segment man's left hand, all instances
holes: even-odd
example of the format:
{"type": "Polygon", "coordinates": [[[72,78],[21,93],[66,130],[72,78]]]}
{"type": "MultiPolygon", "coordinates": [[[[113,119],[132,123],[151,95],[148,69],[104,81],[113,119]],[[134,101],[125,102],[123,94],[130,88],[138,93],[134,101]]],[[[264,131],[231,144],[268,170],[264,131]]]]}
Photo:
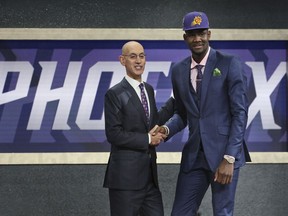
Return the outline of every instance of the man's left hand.
{"type": "Polygon", "coordinates": [[[214,181],[215,181],[221,184],[228,184],[232,182],[234,169],[234,163],[230,163],[225,159],[223,159],[216,171],[214,181]]]}

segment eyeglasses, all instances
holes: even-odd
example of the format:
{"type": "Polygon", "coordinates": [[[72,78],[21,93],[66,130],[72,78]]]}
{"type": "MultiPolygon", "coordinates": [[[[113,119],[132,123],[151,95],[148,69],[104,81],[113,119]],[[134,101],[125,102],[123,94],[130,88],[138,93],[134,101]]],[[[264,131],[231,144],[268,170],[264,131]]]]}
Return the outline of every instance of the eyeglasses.
{"type": "Polygon", "coordinates": [[[122,56],[126,56],[131,60],[135,60],[139,57],[141,59],[145,59],[146,56],[145,53],[142,53],[138,55],[133,53],[132,54],[126,55],[122,54],[122,56]]]}

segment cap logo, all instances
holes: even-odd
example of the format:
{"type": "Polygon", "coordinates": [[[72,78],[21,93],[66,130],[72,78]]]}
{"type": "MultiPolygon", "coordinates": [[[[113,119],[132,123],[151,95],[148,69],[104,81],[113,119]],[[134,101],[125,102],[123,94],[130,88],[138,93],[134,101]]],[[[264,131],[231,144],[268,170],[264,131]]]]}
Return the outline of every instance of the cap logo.
{"type": "Polygon", "coordinates": [[[192,22],[192,26],[199,25],[201,24],[202,20],[203,19],[199,16],[195,16],[193,21],[192,22]]]}

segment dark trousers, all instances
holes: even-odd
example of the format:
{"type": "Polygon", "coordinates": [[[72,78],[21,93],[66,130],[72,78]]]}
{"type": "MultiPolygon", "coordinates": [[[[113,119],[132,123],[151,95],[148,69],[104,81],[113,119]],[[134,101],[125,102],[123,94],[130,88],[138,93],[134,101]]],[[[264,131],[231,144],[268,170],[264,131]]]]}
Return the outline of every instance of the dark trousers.
{"type": "Polygon", "coordinates": [[[162,197],[161,193],[158,187],[155,186],[152,176],[152,171],[149,177],[149,181],[145,187],[141,190],[121,190],[109,189],[110,208],[111,216],[164,216],[162,197]]]}
{"type": "Polygon", "coordinates": [[[179,172],[174,203],[171,215],[174,216],[196,216],[201,203],[204,196],[209,186],[211,185],[212,194],[213,216],[233,216],[234,203],[236,188],[238,180],[239,173],[239,169],[234,169],[233,179],[232,183],[226,185],[222,185],[214,181],[214,173],[210,171],[206,160],[203,151],[200,151],[197,158],[192,170],[189,173],[179,172]]]}
{"type": "Polygon", "coordinates": [[[111,216],[164,216],[163,210],[162,195],[158,188],[155,187],[153,183],[149,183],[143,190],[131,191],[121,190],[117,190],[109,189],[111,216]]]}

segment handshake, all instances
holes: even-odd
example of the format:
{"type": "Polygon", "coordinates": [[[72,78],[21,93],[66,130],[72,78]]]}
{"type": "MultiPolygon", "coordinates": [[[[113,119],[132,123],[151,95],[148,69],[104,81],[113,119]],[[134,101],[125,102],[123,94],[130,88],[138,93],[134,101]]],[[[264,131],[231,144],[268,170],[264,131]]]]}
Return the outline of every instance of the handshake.
{"type": "Polygon", "coordinates": [[[154,146],[158,146],[160,143],[160,142],[164,141],[167,137],[169,135],[168,130],[165,126],[161,126],[155,125],[150,131],[149,133],[151,138],[151,140],[150,145],[154,146]]]}

